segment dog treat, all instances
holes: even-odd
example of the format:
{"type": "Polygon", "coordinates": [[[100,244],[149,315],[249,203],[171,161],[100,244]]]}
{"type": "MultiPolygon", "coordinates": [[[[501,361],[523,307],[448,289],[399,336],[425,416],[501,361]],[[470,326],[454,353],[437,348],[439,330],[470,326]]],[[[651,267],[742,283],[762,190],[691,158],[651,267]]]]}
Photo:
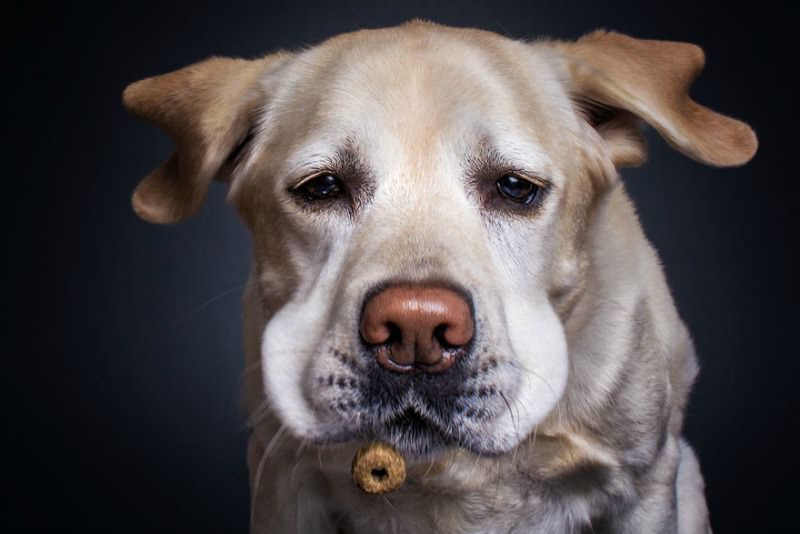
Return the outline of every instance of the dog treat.
{"type": "Polygon", "coordinates": [[[361,448],[354,457],[352,465],[352,475],[355,482],[364,492],[372,494],[382,494],[396,490],[404,483],[406,475],[405,459],[392,447],[384,443],[377,442],[361,448]]]}

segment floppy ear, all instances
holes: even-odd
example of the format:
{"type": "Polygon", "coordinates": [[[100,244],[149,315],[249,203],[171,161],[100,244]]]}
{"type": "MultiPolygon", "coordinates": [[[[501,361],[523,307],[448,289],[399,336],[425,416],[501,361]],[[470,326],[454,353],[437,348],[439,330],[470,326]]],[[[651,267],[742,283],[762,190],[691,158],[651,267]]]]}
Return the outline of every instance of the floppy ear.
{"type": "Polygon", "coordinates": [[[565,55],[572,85],[573,97],[582,107],[606,142],[614,162],[617,166],[638,164],[645,160],[644,145],[636,125],[639,119],[645,121],[661,134],[672,146],[692,159],[713,166],[741,166],[752,158],[757,148],[757,139],[751,128],[744,123],[717,113],[693,101],[688,94],[690,86],[704,65],[704,53],[698,46],[687,43],[637,39],[613,32],[595,31],[571,43],[561,43],[557,45],[565,55]]]}
{"type": "Polygon", "coordinates": [[[140,217],[153,223],[172,223],[181,221],[197,212],[205,198],[211,179],[228,180],[226,162],[247,137],[254,114],[263,98],[259,77],[284,60],[288,54],[278,53],[260,59],[250,60],[227,58],[212,58],[170,73],[145,79],[129,85],[123,92],[123,104],[133,115],[165,130],[175,143],[176,149],[167,161],[143,179],[133,194],[132,207],[140,217]]]}

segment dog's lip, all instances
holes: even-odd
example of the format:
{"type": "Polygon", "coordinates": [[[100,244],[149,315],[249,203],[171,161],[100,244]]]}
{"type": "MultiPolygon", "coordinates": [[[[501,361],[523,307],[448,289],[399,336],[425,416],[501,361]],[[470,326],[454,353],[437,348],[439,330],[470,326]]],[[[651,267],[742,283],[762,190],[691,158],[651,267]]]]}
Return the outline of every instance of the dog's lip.
{"type": "Polygon", "coordinates": [[[434,421],[411,407],[394,416],[379,427],[375,433],[377,437],[390,443],[404,455],[415,457],[427,456],[448,445],[456,445],[457,440],[452,437],[434,421]]]}
{"type": "Polygon", "coordinates": [[[482,456],[493,456],[507,452],[483,444],[453,431],[448,428],[459,428],[457,425],[447,428],[443,427],[436,421],[412,408],[408,408],[396,415],[382,425],[379,431],[371,435],[371,439],[379,439],[390,443],[408,458],[424,459],[435,455],[446,448],[454,447],[466,450],[482,456]]]}
{"type": "Polygon", "coordinates": [[[379,422],[375,421],[371,425],[358,428],[332,428],[315,436],[308,436],[312,441],[324,446],[353,441],[362,442],[383,441],[391,444],[402,454],[408,457],[425,457],[447,446],[458,446],[458,440],[430,418],[422,414],[414,408],[407,408],[379,422]]]}
{"type": "Polygon", "coordinates": [[[434,431],[435,432],[442,433],[437,426],[430,418],[426,417],[413,408],[409,408],[399,413],[387,421],[383,426],[389,430],[395,430],[416,432],[421,433],[434,431]]]}
{"type": "Polygon", "coordinates": [[[407,408],[380,422],[369,426],[343,428],[337,425],[308,438],[310,442],[323,447],[349,443],[366,443],[378,441],[389,443],[408,460],[423,461],[434,457],[444,450],[451,448],[459,448],[481,456],[493,457],[508,452],[508,447],[494,447],[491,440],[482,439],[478,436],[455,434],[413,408],[407,408]]]}

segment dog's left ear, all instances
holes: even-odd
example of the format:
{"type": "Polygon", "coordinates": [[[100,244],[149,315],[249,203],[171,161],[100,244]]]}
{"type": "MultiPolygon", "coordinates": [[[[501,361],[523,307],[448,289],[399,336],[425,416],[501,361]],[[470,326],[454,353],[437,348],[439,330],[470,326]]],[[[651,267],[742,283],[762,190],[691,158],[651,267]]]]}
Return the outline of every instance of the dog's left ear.
{"type": "Polygon", "coordinates": [[[142,218],[153,223],[172,223],[181,221],[197,212],[205,199],[210,182],[215,178],[227,181],[229,168],[226,163],[246,139],[253,119],[253,113],[263,102],[264,95],[258,78],[282,62],[289,54],[277,53],[255,60],[224,58],[212,58],[170,73],[145,79],[129,85],[123,93],[123,104],[132,114],[166,131],[176,145],[175,151],[167,161],[143,179],[133,194],[133,209],[142,218]]]}
{"type": "Polygon", "coordinates": [[[700,162],[715,166],[741,166],[752,158],[757,148],[757,139],[751,128],[743,122],[722,115],[693,101],[689,95],[689,87],[704,66],[704,53],[698,46],[687,43],[637,39],[613,32],[595,31],[574,42],[554,44],[566,58],[573,98],[584,111],[605,141],[612,159],[617,166],[640,164],[645,158],[644,144],[635,125],[640,119],[653,126],[675,149],[700,162]]]}

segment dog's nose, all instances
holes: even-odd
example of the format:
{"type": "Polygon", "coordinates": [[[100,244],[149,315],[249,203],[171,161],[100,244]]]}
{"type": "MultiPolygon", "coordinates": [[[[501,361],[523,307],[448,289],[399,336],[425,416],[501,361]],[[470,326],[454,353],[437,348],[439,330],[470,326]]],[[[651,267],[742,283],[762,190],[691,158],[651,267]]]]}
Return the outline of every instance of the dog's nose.
{"type": "Polygon", "coordinates": [[[474,330],[471,309],[466,299],[451,289],[435,286],[398,285],[386,288],[370,298],[366,303],[362,314],[360,330],[363,340],[368,344],[377,346],[377,360],[383,366],[393,371],[406,372],[416,368],[432,373],[444,371],[452,365],[455,359],[454,350],[465,345],[472,339],[474,330]]]}

